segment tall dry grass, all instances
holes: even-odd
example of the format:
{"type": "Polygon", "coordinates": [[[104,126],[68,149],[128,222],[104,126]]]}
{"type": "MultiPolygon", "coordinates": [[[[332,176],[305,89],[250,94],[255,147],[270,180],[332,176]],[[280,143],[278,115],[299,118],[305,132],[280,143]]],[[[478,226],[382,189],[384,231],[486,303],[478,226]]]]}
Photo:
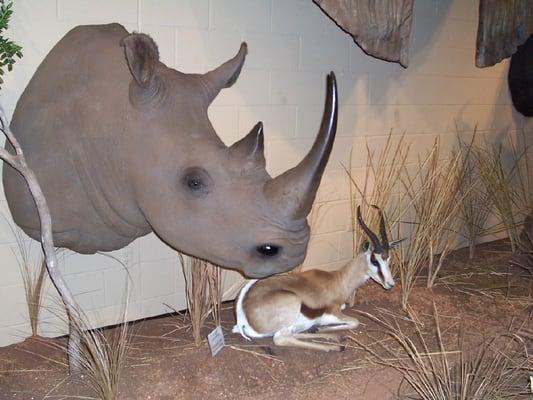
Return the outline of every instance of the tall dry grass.
{"type": "MultiPolygon", "coordinates": [[[[78,363],[81,365],[84,377],[83,383],[92,389],[97,396],[103,400],[114,400],[118,399],[120,379],[126,363],[127,355],[131,342],[131,331],[128,323],[124,322],[111,330],[95,329],[88,329],[90,325],[84,317],[83,320],[76,320],[74,324],[76,330],[80,336],[81,349],[78,363]]],[[[123,321],[127,320],[126,314],[124,314],[123,321]]]]}
{"type": "Polygon", "coordinates": [[[365,234],[357,222],[356,217],[357,206],[361,205],[361,214],[364,220],[373,231],[379,232],[379,216],[370,205],[375,204],[388,214],[388,223],[393,225],[392,230],[394,231],[398,223],[398,208],[394,200],[400,188],[398,184],[400,177],[404,171],[410,146],[403,135],[396,139],[390,133],[385,144],[378,154],[366,144],[367,162],[364,179],[361,183],[352,173],[353,169],[353,155],[350,153],[349,168],[344,167],[350,181],[351,217],[351,226],[354,233],[353,240],[353,254],[357,253],[365,239],[365,234]]]}
{"type": "MultiPolygon", "coordinates": [[[[482,181],[485,187],[496,215],[505,230],[510,242],[512,251],[517,252],[519,248],[519,223],[517,220],[514,205],[514,199],[516,195],[512,183],[512,177],[509,170],[505,167],[503,159],[501,146],[497,147],[492,147],[488,150],[478,148],[476,156],[479,173],[482,181]]],[[[498,231],[497,227],[491,231],[498,231]]]]}
{"type": "Polygon", "coordinates": [[[117,257],[104,253],[98,253],[117,261],[126,273],[124,286],[122,306],[117,323],[114,327],[93,329],[94,324],[86,314],[80,311],[79,316],[68,316],[63,313],[56,313],[59,318],[70,325],[70,335],[77,335],[80,339],[80,350],[76,360],[69,359],[70,363],[74,362],[81,367],[82,376],[73,375],[74,379],[82,378],[80,383],[90,388],[101,400],[117,400],[119,396],[119,385],[127,360],[127,355],[132,343],[133,333],[128,318],[129,305],[132,281],[126,264],[117,257]]]}
{"type": "Polygon", "coordinates": [[[476,246],[480,238],[485,234],[487,221],[491,211],[491,205],[490,198],[482,181],[477,166],[474,151],[474,142],[477,136],[477,130],[475,129],[471,140],[468,144],[463,141],[459,140],[459,147],[461,150],[462,163],[461,167],[462,171],[459,192],[462,200],[459,204],[461,218],[463,222],[463,234],[468,243],[470,260],[474,257],[476,246]]]}
{"type": "Polygon", "coordinates": [[[404,310],[407,310],[409,297],[418,280],[420,274],[424,266],[427,259],[427,245],[423,236],[417,234],[416,230],[414,230],[405,246],[401,246],[396,250],[397,257],[395,258],[400,282],[400,299],[401,305],[404,310]]]}
{"type": "MultiPolygon", "coordinates": [[[[87,387],[93,392],[97,399],[106,400],[117,400],[119,396],[119,389],[122,375],[126,365],[128,352],[132,345],[133,333],[128,318],[130,291],[129,275],[124,292],[123,307],[116,325],[110,328],[101,328],[93,329],[94,321],[86,314],[81,311],[75,318],[67,315],[64,304],[57,300],[57,304],[48,310],[62,323],[70,327],[70,335],[75,334],[79,339],[79,350],[76,354],[76,359],[72,359],[72,354],[69,354],[69,364],[76,363],[79,367],[79,371],[70,377],[70,382],[76,382],[87,387]]],[[[68,352],[68,346],[57,340],[51,341],[43,340],[43,344],[63,352],[68,352]]],[[[110,257],[123,264],[120,260],[110,257]]]]}
{"type": "MultiPolygon", "coordinates": [[[[350,179],[351,223],[353,234],[352,243],[354,256],[365,237],[355,220],[355,210],[360,204],[363,217],[372,230],[378,230],[378,214],[369,206],[374,203],[386,212],[391,237],[408,236],[408,240],[393,254],[393,270],[398,276],[401,283],[401,301],[403,309],[407,307],[409,294],[420,278],[425,275],[426,287],[433,287],[449,254],[459,243],[461,235],[468,240],[470,258],[474,255],[475,247],[482,235],[495,230],[486,227],[491,210],[495,210],[507,232],[514,250],[520,249],[519,225],[527,215],[533,212],[533,177],[529,168],[528,148],[522,135],[522,142],[509,140],[509,154],[504,156],[501,147],[480,147],[474,144],[476,130],[469,143],[460,142],[449,154],[443,154],[443,148],[438,137],[427,154],[418,157],[418,163],[408,164],[410,145],[403,137],[395,138],[391,134],[384,145],[377,151],[366,146],[366,172],[362,178],[353,175],[353,157],[351,153],[348,167],[344,167],[350,179]]],[[[349,304],[354,302],[353,294],[349,304]]]]}
{"type": "MultiPolygon", "coordinates": [[[[418,270],[425,266],[427,274],[427,287],[433,286],[447,256],[452,249],[457,239],[460,205],[462,201],[460,190],[463,174],[462,151],[459,149],[451,153],[449,160],[441,160],[441,141],[437,138],[432,147],[425,158],[420,160],[413,174],[407,172],[401,177],[406,194],[409,199],[413,209],[413,215],[411,239],[422,241],[420,245],[416,244],[416,250],[424,252],[420,258],[424,262],[420,264],[406,264],[406,266],[418,270]]],[[[406,254],[407,258],[412,257],[414,254],[406,254]]]]}
{"type": "Polygon", "coordinates": [[[44,283],[47,275],[45,258],[41,256],[40,262],[35,263],[32,256],[32,240],[28,237],[19,229],[9,224],[11,230],[15,239],[18,251],[15,255],[22,276],[28,312],[28,316],[33,337],[38,335],[38,330],[39,318],[42,304],[44,283]]]}
{"type": "MultiPolygon", "coordinates": [[[[400,231],[399,225],[403,210],[398,205],[398,194],[400,177],[404,170],[406,163],[410,145],[406,142],[404,134],[396,138],[390,133],[383,148],[377,153],[366,144],[367,161],[364,179],[360,182],[353,174],[353,154],[350,152],[349,167],[344,167],[350,181],[351,229],[353,233],[352,240],[353,256],[359,251],[366,236],[356,220],[356,209],[361,204],[361,213],[363,219],[374,232],[379,232],[379,215],[371,205],[376,205],[385,213],[388,231],[396,234],[400,231]]],[[[348,301],[352,306],[355,301],[355,291],[348,301]]]]}
{"type": "Polygon", "coordinates": [[[495,209],[510,238],[513,251],[517,251],[523,248],[520,242],[519,227],[525,216],[532,212],[533,192],[533,179],[530,172],[527,146],[515,142],[509,139],[509,155],[504,156],[501,146],[480,147],[474,145],[475,132],[471,143],[462,143],[451,152],[444,161],[439,141],[437,140],[425,158],[421,158],[411,174],[407,169],[399,176],[404,184],[403,192],[409,200],[402,206],[408,210],[399,214],[410,215],[410,221],[403,221],[411,224],[411,233],[409,242],[397,252],[398,256],[397,261],[402,293],[402,307],[406,309],[409,294],[421,274],[427,274],[426,285],[431,288],[435,283],[446,258],[456,246],[462,226],[469,241],[469,251],[472,257],[475,246],[480,236],[487,232],[486,223],[491,210],[495,209]]]}
{"type": "Polygon", "coordinates": [[[411,329],[402,327],[406,318],[402,316],[402,321],[364,313],[367,317],[380,326],[380,330],[391,340],[376,340],[372,346],[360,342],[355,338],[351,338],[370,355],[370,361],[376,364],[390,367],[398,371],[407,385],[400,386],[398,397],[402,399],[441,400],[480,400],[529,399],[531,395],[529,384],[530,375],[533,371],[533,356],[529,353],[532,341],[515,329],[506,334],[496,336],[471,350],[463,344],[451,351],[445,343],[452,340],[446,340],[440,327],[438,311],[434,305],[435,332],[431,334],[422,332],[421,325],[413,320],[414,336],[411,329]]]}
{"type": "Polygon", "coordinates": [[[350,157],[350,168],[344,167],[350,178],[351,218],[353,235],[353,248],[354,254],[358,251],[365,236],[355,219],[355,209],[361,204],[363,218],[373,230],[378,231],[379,218],[369,205],[375,204],[385,211],[389,225],[390,237],[403,237],[407,232],[409,239],[397,251],[393,252],[393,270],[400,277],[402,296],[402,306],[406,308],[410,292],[423,272],[427,275],[426,286],[433,287],[445,260],[457,241],[459,225],[460,206],[464,195],[461,191],[464,178],[464,151],[460,148],[448,155],[448,159],[443,160],[440,142],[437,138],[430,151],[414,165],[408,165],[410,146],[403,136],[396,139],[390,135],[378,154],[367,146],[367,166],[364,179],[357,179],[352,174],[352,157],[350,157]]]}
{"type": "Polygon", "coordinates": [[[206,318],[211,315],[216,325],[220,325],[220,312],[222,297],[222,272],[221,268],[212,265],[206,261],[179,253],[179,257],[184,277],[186,289],[186,293],[187,311],[189,315],[192,334],[196,345],[200,345],[202,341],[201,329],[204,325],[206,318]]]}
{"type": "Polygon", "coordinates": [[[533,210],[533,179],[530,167],[529,154],[529,148],[525,143],[525,139],[522,133],[522,143],[517,143],[511,135],[507,135],[506,145],[491,145],[479,146],[474,149],[475,158],[479,175],[487,193],[492,207],[500,223],[492,228],[491,232],[497,232],[504,229],[509,239],[512,252],[517,253],[522,250],[520,234],[520,228],[524,220],[533,210]]]}
{"type": "Polygon", "coordinates": [[[531,146],[527,145],[524,130],[514,141],[509,134],[508,139],[510,149],[511,157],[513,161],[513,169],[511,173],[514,177],[516,189],[516,200],[519,214],[522,220],[533,213],[533,174],[531,168],[531,163],[530,156],[531,146]]]}

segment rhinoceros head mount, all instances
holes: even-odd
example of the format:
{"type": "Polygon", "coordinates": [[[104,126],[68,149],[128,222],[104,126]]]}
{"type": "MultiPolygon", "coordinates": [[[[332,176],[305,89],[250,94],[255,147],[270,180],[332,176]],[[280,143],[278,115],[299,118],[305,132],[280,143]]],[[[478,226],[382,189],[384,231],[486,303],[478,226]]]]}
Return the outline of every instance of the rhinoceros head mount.
{"type": "MultiPolygon", "coordinates": [[[[167,67],[159,61],[157,46],[149,36],[142,34],[110,34],[110,26],[76,28],[55,47],[40,67],[18,105],[12,125],[13,132],[20,138],[28,159],[36,167],[44,152],[60,158],[70,154],[62,169],[76,171],[74,178],[65,176],[61,181],[67,186],[70,178],[81,182],[79,194],[74,183],[69,186],[70,196],[60,196],[46,189],[58,183],[49,178],[45,168],[58,168],[62,160],[36,168],[52,211],[56,244],[86,253],[117,248],[152,230],[171,247],[227,268],[236,269],[251,277],[262,277],[292,269],[304,260],[310,233],[306,218],[309,213],[333,144],[337,118],[337,95],[334,74],[328,75],[325,111],[317,137],[310,151],[298,165],[273,179],[265,170],[263,127],[260,122],[242,139],[228,147],[218,137],[207,116],[208,107],[220,90],[231,86],[239,76],[247,51],[246,44],[242,45],[236,56],[212,71],[202,74],[185,74],[167,67]],[[46,141],[38,143],[23,117],[36,104],[44,81],[52,79],[44,74],[61,73],[71,34],[79,45],[84,28],[91,30],[90,38],[104,43],[114,40],[115,46],[103,52],[111,61],[86,61],[93,67],[83,65],[83,51],[73,51],[81,58],[78,73],[63,73],[61,79],[74,85],[87,74],[97,88],[85,89],[86,102],[69,93],[63,106],[69,109],[76,100],[82,105],[78,111],[54,110],[64,116],[63,140],[52,141],[56,146],[65,147],[64,153],[45,149],[46,141]],[[97,105],[91,103],[91,96],[97,96],[97,105]],[[91,78],[91,74],[98,75],[98,83],[91,78]],[[70,113],[77,113],[78,118],[69,118],[70,113]]],[[[33,207],[19,187],[22,183],[9,172],[4,172],[4,181],[9,204],[16,222],[32,236],[39,237],[33,207]]]]}
{"type": "Polygon", "coordinates": [[[154,231],[169,245],[226,267],[239,269],[249,276],[258,277],[289,270],[303,261],[309,238],[309,229],[306,218],[311,208],[334,139],[336,119],[336,90],[333,75],[328,78],[328,91],[323,123],[314,146],[304,160],[296,167],[273,179],[267,173],[265,167],[263,128],[260,122],[241,140],[228,147],[220,141],[207,117],[207,108],[221,89],[231,86],[236,81],[245,60],[246,48],[244,43],[235,57],[214,70],[202,75],[185,75],[158,64],[156,45],[147,35],[133,34],[123,40],[126,55],[133,77],[130,87],[130,99],[144,111],[148,108],[151,115],[159,108],[159,115],[150,119],[144,127],[149,135],[158,134],[165,137],[160,140],[147,140],[148,154],[166,161],[149,163],[141,156],[137,158],[135,182],[139,205],[154,231]],[[177,157],[177,151],[183,144],[184,135],[190,143],[188,152],[177,157]],[[173,112],[169,114],[167,104],[172,105],[173,112]]]}

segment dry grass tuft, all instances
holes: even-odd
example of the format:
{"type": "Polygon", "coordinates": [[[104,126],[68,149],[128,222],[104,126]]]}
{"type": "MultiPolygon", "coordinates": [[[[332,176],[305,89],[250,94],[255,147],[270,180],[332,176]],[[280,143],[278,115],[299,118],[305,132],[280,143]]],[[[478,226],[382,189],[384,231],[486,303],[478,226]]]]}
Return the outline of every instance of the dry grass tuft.
{"type": "Polygon", "coordinates": [[[401,305],[404,310],[407,310],[409,296],[412,290],[415,286],[420,273],[424,266],[427,259],[427,246],[423,236],[421,235],[417,235],[415,230],[412,234],[406,246],[399,247],[396,253],[397,257],[395,258],[401,286],[401,305]]]}
{"type": "Polygon", "coordinates": [[[207,317],[211,314],[216,325],[220,325],[220,312],[222,296],[222,270],[206,261],[179,253],[180,260],[185,281],[186,291],[187,309],[190,319],[191,329],[196,345],[200,345],[202,341],[201,330],[207,317]]]}
{"type": "Polygon", "coordinates": [[[40,266],[37,270],[31,256],[32,240],[26,236],[21,230],[9,224],[12,232],[15,238],[19,254],[15,254],[22,276],[28,311],[28,316],[32,333],[32,336],[38,336],[38,331],[39,317],[42,303],[44,282],[47,275],[45,258],[41,256],[40,266]]]}
{"type": "Polygon", "coordinates": [[[526,144],[522,134],[523,143],[519,146],[508,134],[507,139],[507,154],[502,144],[475,148],[474,152],[477,168],[481,179],[500,224],[493,228],[493,232],[498,232],[502,226],[509,238],[513,253],[519,253],[522,249],[520,233],[520,227],[527,216],[533,212],[533,181],[529,164],[529,148],[526,144]]]}
{"type": "Polygon", "coordinates": [[[406,171],[399,176],[403,184],[403,190],[407,200],[403,214],[410,215],[412,220],[408,222],[411,226],[410,240],[406,246],[398,252],[398,262],[401,285],[401,302],[404,310],[407,306],[408,298],[417,278],[425,268],[427,275],[426,287],[433,287],[446,257],[454,247],[457,238],[458,220],[461,202],[462,160],[462,150],[453,151],[448,160],[440,160],[441,151],[440,142],[436,139],[433,146],[424,159],[420,159],[413,172],[406,171]]]}
{"type": "MultiPolygon", "coordinates": [[[[365,236],[355,221],[355,210],[360,203],[363,217],[372,230],[377,230],[378,216],[369,205],[375,204],[385,211],[392,237],[408,236],[409,240],[393,253],[393,271],[400,275],[402,308],[406,309],[410,292],[421,277],[426,276],[426,287],[434,287],[448,254],[459,244],[460,235],[468,239],[470,258],[474,255],[475,247],[480,237],[489,231],[485,226],[492,209],[496,210],[506,229],[514,251],[520,250],[530,256],[531,250],[521,246],[517,221],[522,221],[533,209],[533,180],[530,173],[527,146],[519,146],[509,139],[509,156],[503,157],[502,147],[487,150],[474,146],[476,131],[469,143],[461,143],[449,154],[442,154],[442,147],[438,138],[425,156],[419,158],[414,166],[407,163],[410,147],[405,141],[403,136],[397,139],[390,135],[378,154],[367,146],[367,169],[363,178],[357,178],[353,174],[351,155],[349,168],[345,167],[350,179],[351,217],[353,236],[353,253],[357,252],[365,236]],[[511,159],[511,167],[506,167],[503,159],[511,159]]],[[[354,301],[352,294],[350,305],[354,301]]]]}
{"type": "Polygon", "coordinates": [[[460,197],[462,200],[459,205],[461,218],[463,222],[463,233],[468,242],[469,248],[469,258],[473,259],[476,246],[480,237],[484,235],[488,217],[491,212],[491,207],[490,198],[480,178],[473,151],[473,144],[477,135],[477,131],[475,129],[472,138],[469,144],[459,140],[459,145],[461,157],[461,166],[460,197]]]}
{"type": "Polygon", "coordinates": [[[439,323],[438,312],[434,306],[435,332],[433,339],[423,333],[418,323],[413,323],[416,334],[414,338],[396,319],[392,321],[363,313],[381,327],[384,333],[390,340],[379,340],[370,345],[363,344],[353,337],[354,341],[370,355],[369,359],[372,363],[393,368],[400,373],[407,386],[400,386],[398,398],[403,399],[445,400],[481,400],[530,399],[529,377],[533,370],[533,358],[529,352],[531,344],[525,335],[520,335],[520,331],[496,336],[478,347],[476,351],[468,351],[464,349],[448,350],[439,323]]]}
{"type": "MultiPolygon", "coordinates": [[[[70,344],[64,345],[57,341],[42,341],[48,345],[62,352],[68,352],[70,367],[74,364],[80,367],[69,379],[80,380],[81,384],[86,386],[93,391],[100,400],[114,400],[118,399],[120,379],[126,363],[127,353],[130,347],[132,336],[127,314],[129,306],[130,292],[130,276],[125,264],[113,256],[102,253],[120,263],[127,273],[124,292],[123,307],[118,324],[110,329],[103,328],[97,329],[90,328],[95,325],[83,311],[69,316],[64,304],[58,300],[58,304],[49,311],[60,321],[69,327],[69,335],[79,338],[79,352],[69,354],[70,344]]],[[[54,359],[48,360],[65,367],[69,366],[54,359]]]]}
{"type": "Polygon", "coordinates": [[[406,192],[412,202],[415,216],[414,228],[415,232],[412,236],[420,236],[424,239],[426,246],[427,268],[427,286],[431,288],[434,284],[444,260],[451,250],[457,235],[457,220],[460,202],[459,193],[462,174],[462,156],[460,151],[453,152],[448,160],[440,161],[440,141],[437,139],[425,160],[419,163],[418,168],[413,178],[406,174],[407,179],[406,192]],[[414,180],[419,179],[419,186],[414,180]]]}
{"type": "Polygon", "coordinates": [[[519,215],[525,217],[533,213],[533,175],[530,166],[529,154],[531,147],[526,144],[525,131],[520,134],[521,139],[521,143],[516,143],[509,135],[508,139],[513,167],[511,173],[514,178],[514,184],[516,188],[516,201],[519,215]]]}
{"type": "Polygon", "coordinates": [[[518,224],[515,217],[514,202],[515,193],[512,184],[512,176],[509,175],[509,171],[505,168],[502,153],[501,146],[486,150],[479,148],[476,149],[476,160],[480,176],[487,193],[489,194],[491,202],[497,215],[507,234],[511,244],[511,248],[513,252],[517,252],[519,247],[519,233],[518,224]]]}
{"type": "Polygon", "coordinates": [[[111,331],[111,334],[106,334],[107,332],[101,329],[91,330],[86,329],[89,325],[88,323],[76,320],[74,325],[78,331],[81,339],[81,349],[79,362],[84,372],[85,376],[84,383],[89,387],[103,400],[116,400],[118,397],[118,391],[121,375],[125,365],[127,353],[131,339],[129,325],[126,321],[111,331]]]}
{"type": "Polygon", "coordinates": [[[364,182],[358,182],[351,173],[352,158],[350,156],[350,169],[344,167],[350,178],[351,220],[354,233],[353,250],[355,255],[365,237],[355,219],[355,211],[360,201],[363,217],[372,230],[377,230],[379,222],[378,214],[371,211],[370,204],[375,204],[385,211],[392,236],[401,236],[407,226],[410,233],[410,240],[393,254],[393,267],[396,267],[402,285],[402,307],[406,307],[409,294],[422,270],[427,268],[427,286],[432,288],[447,255],[452,249],[457,237],[460,192],[463,175],[463,152],[459,150],[451,154],[450,159],[444,162],[440,158],[441,148],[438,138],[424,160],[420,160],[411,174],[406,164],[410,148],[403,135],[396,142],[390,134],[386,143],[377,156],[367,145],[367,166],[364,182]]]}
{"type": "MultiPolygon", "coordinates": [[[[70,375],[69,379],[88,387],[100,400],[117,400],[119,393],[119,385],[126,362],[128,350],[130,349],[133,335],[129,323],[124,322],[109,329],[103,328],[91,329],[92,324],[87,315],[82,313],[78,318],[69,318],[64,312],[64,304],[58,304],[58,308],[49,310],[62,322],[70,326],[70,334],[74,333],[79,336],[80,340],[79,346],[80,350],[75,360],[69,359],[69,363],[76,362],[80,367],[79,374],[70,375]]],[[[68,352],[67,345],[55,340],[42,339],[42,344],[64,353],[68,352]]],[[[67,364],[60,359],[46,357],[36,353],[27,352],[44,359],[63,368],[68,368],[67,364]]],[[[124,303],[124,310],[121,316],[121,321],[127,321],[128,296],[124,303]]],[[[67,380],[67,378],[51,390],[56,391],[67,380]]],[[[127,289],[125,297],[130,295],[127,289]]]]}
{"type": "MultiPolygon", "coordinates": [[[[399,187],[398,182],[405,168],[410,145],[405,140],[404,134],[395,141],[394,136],[389,134],[386,143],[377,156],[373,150],[366,146],[367,154],[367,164],[363,183],[359,182],[352,173],[353,158],[351,153],[349,168],[343,167],[350,178],[351,224],[353,235],[353,252],[354,256],[359,250],[366,236],[356,221],[356,208],[361,203],[361,213],[365,222],[374,232],[379,232],[379,214],[370,206],[374,204],[381,208],[386,215],[386,220],[390,232],[398,233],[401,213],[397,196],[399,187]]],[[[348,302],[353,306],[354,300],[354,293],[348,302]]]]}

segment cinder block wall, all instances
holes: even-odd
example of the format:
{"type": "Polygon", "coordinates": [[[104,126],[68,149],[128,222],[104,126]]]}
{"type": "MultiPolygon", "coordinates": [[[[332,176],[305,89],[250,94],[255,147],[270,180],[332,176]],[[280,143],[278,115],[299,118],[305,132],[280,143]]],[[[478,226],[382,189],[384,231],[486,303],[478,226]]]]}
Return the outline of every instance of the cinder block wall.
{"type": "MultiPolygon", "coordinates": [[[[305,265],[333,269],[351,258],[352,249],[347,180],[340,163],[348,163],[350,148],[354,149],[354,174],[364,175],[365,140],[377,149],[391,130],[395,136],[406,132],[413,145],[412,157],[428,148],[439,135],[445,145],[453,143],[455,127],[463,134],[469,135],[474,127],[491,138],[498,138],[505,132],[532,128],[512,108],[506,82],[507,62],[482,70],[474,67],[478,0],[416,0],[408,69],[367,56],[309,0],[16,0],[10,34],[24,49],[24,57],[6,77],[0,93],[0,103],[11,116],[18,98],[35,69],[53,45],[74,25],[119,22],[129,29],[148,33],[158,42],[163,63],[186,72],[205,72],[233,56],[242,40],[249,44],[249,55],[237,84],[220,94],[210,109],[209,116],[222,139],[229,144],[241,137],[259,120],[265,121],[267,170],[275,175],[296,164],[308,150],[316,133],[322,112],[326,73],[333,69],[339,79],[340,109],[337,139],[317,200],[322,206],[318,211],[305,265]]],[[[175,253],[151,235],[112,255],[126,266],[104,255],[84,256],[68,253],[61,256],[61,266],[72,289],[94,325],[113,324],[120,316],[127,280],[131,296],[127,318],[134,319],[168,312],[165,302],[178,310],[184,308],[184,285],[180,267],[175,253]]],[[[14,257],[14,237],[3,218],[0,223],[0,346],[23,340],[29,331],[23,287],[19,269],[14,257]]],[[[64,327],[55,315],[57,304],[53,288],[47,287],[41,334],[49,335],[63,333],[64,327]]],[[[231,287],[241,278],[229,273],[226,277],[227,296],[232,297],[231,287]]],[[[1,210],[8,220],[9,214],[5,200],[0,200],[1,210]]]]}

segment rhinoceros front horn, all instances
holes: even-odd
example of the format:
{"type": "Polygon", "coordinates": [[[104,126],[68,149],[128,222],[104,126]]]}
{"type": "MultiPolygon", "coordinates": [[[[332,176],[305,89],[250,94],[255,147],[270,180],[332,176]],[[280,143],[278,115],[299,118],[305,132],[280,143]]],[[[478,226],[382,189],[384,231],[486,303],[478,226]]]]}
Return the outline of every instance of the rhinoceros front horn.
{"type": "Polygon", "coordinates": [[[288,211],[288,215],[294,219],[305,218],[310,212],[323,173],[332,149],[336,132],[338,101],[335,75],[332,71],[327,77],[327,91],[324,111],[319,131],[311,150],[297,166],[283,173],[265,184],[265,193],[268,199],[278,207],[282,206],[288,211]]]}

